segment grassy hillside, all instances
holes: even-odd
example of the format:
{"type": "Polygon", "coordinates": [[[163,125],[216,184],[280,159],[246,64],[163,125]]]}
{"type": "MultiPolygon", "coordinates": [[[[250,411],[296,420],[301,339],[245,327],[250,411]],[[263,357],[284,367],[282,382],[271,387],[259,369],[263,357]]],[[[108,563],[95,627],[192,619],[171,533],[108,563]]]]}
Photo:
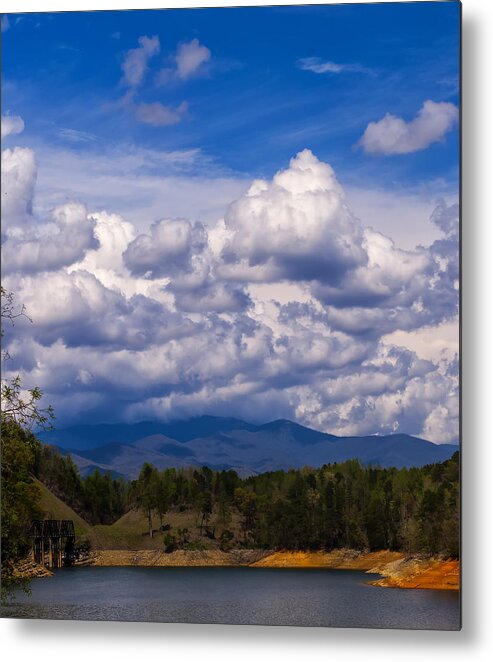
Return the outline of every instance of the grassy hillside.
{"type": "MultiPolygon", "coordinates": [[[[35,484],[39,487],[41,498],[41,506],[47,519],[67,519],[73,521],[77,537],[81,539],[88,539],[93,549],[108,549],[135,550],[143,549],[154,550],[163,550],[164,546],[163,541],[164,533],[159,531],[160,521],[158,517],[154,517],[153,524],[155,532],[153,538],[149,538],[147,518],[138,510],[130,510],[112,525],[98,525],[92,526],[81,517],[69,506],[52,493],[40,480],[34,479],[35,484]]],[[[200,516],[198,512],[190,510],[181,512],[177,510],[168,513],[164,516],[163,524],[170,525],[169,534],[178,536],[178,529],[188,529],[187,538],[191,547],[197,547],[205,549],[215,549],[219,547],[218,539],[223,529],[216,527],[216,541],[204,534],[200,536],[200,516]]],[[[240,536],[238,516],[233,514],[232,520],[227,527],[240,536]]],[[[214,521],[217,516],[215,512],[211,520],[214,521]]]]}
{"type": "MultiPolygon", "coordinates": [[[[159,531],[160,521],[158,517],[153,518],[154,538],[149,538],[147,518],[138,510],[131,510],[125,514],[113,524],[108,526],[102,525],[97,525],[93,527],[98,539],[99,549],[163,549],[163,541],[164,533],[159,531]]],[[[178,529],[188,529],[187,538],[191,547],[195,546],[206,549],[215,549],[219,547],[218,540],[223,528],[216,526],[214,540],[205,534],[205,529],[200,535],[200,516],[198,512],[191,510],[180,511],[175,509],[166,513],[163,519],[163,524],[171,527],[167,533],[174,536],[178,536],[178,529]]],[[[239,520],[237,514],[233,513],[232,518],[227,528],[235,533],[235,537],[239,537],[240,533],[239,520]]],[[[212,522],[216,520],[217,514],[213,512],[212,522]]]]}
{"type": "Polygon", "coordinates": [[[70,507],[56,496],[42,483],[38,480],[34,478],[34,482],[39,489],[41,496],[40,503],[45,515],[45,519],[65,519],[73,521],[75,530],[77,537],[82,539],[87,538],[94,544],[95,539],[93,527],[82,518],[70,507]]]}

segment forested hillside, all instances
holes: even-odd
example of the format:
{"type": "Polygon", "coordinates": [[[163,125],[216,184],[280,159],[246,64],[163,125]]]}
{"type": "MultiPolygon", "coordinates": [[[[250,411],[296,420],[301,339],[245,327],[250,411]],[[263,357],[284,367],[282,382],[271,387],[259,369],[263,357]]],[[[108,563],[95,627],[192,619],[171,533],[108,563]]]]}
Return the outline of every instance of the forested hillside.
{"type": "Polygon", "coordinates": [[[165,548],[171,550],[189,545],[195,540],[208,540],[224,549],[235,547],[255,547],[269,549],[312,550],[348,547],[359,549],[390,549],[434,554],[442,553],[455,557],[459,555],[459,452],[446,462],[410,469],[393,469],[367,468],[352,460],[319,468],[270,472],[242,479],[233,471],[212,471],[208,467],[158,470],[150,464],[144,464],[137,480],[130,482],[97,473],[82,479],[70,458],[61,456],[55,449],[43,447],[38,457],[35,471],[38,478],[91,524],[110,524],[132,509],[139,509],[147,520],[147,535],[159,535],[165,548]],[[194,513],[195,528],[175,529],[169,524],[171,514],[194,513]]]}

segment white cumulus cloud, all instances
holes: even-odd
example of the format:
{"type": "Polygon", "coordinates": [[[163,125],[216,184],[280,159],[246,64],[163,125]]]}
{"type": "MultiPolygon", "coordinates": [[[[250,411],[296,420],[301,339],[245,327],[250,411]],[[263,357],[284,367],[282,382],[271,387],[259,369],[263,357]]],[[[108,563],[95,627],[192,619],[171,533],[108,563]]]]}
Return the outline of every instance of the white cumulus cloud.
{"type": "Polygon", "coordinates": [[[94,234],[95,222],[88,214],[86,207],[80,202],[69,202],[54,209],[46,223],[28,229],[20,235],[9,237],[5,245],[2,267],[2,272],[19,271],[27,273],[56,270],[64,266],[69,266],[83,258],[87,250],[96,248],[99,244],[94,234]]]}
{"type": "Polygon", "coordinates": [[[200,224],[192,225],[188,220],[180,219],[156,221],[151,227],[149,234],[140,235],[130,243],[124,254],[125,263],[134,275],[149,273],[153,277],[182,273],[190,270],[192,256],[201,251],[205,242],[204,230],[200,224]]]}
{"type": "Polygon", "coordinates": [[[292,159],[288,169],[277,173],[271,182],[260,180],[255,181],[245,195],[230,206],[224,220],[230,233],[222,252],[227,265],[232,265],[231,274],[239,273],[244,270],[242,260],[251,269],[253,280],[278,280],[282,279],[335,281],[346,271],[366,262],[367,256],[362,246],[363,230],[346,205],[343,190],[330,166],[318,160],[310,150],[305,149],[292,159]]]}
{"type": "Polygon", "coordinates": [[[408,122],[401,118],[388,113],[379,121],[369,123],[359,143],[365,152],[369,154],[407,154],[425,149],[433,143],[442,140],[445,134],[453,128],[458,119],[458,108],[453,104],[426,100],[414,119],[408,122]]]}
{"type": "MultiPolygon", "coordinates": [[[[109,409],[120,419],[204,414],[234,415],[265,420],[281,415],[335,434],[409,432],[440,442],[458,440],[458,374],[455,346],[442,334],[436,351],[423,354],[415,337],[418,329],[433,329],[457,319],[458,207],[439,200],[431,219],[438,237],[430,246],[405,251],[385,235],[365,226],[353,216],[333,169],[306,149],[269,180],[255,180],[245,194],[237,191],[223,218],[214,224],[169,216],[167,191],[156,197],[157,212],[135,227],[124,212],[111,214],[107,205],[88,208],[81,202],[63,202],[49,212],[32,211],[37,165],[31,149],[4,150],[2,185],[8,220],[2,246],[5,288],[16,293],[35,323],[6,329],[5,346],[14,358],[8,368],[28,385],[39,385],[63,422],[79,410],[84,416],[105,417],[109,409]]],[[[135,173],[170,155],[127,153],[121,164],[122,178],[140,180],[135,173]]],[[[97,177],[108,171],[104,160],[93,165],[97,177]]]]}

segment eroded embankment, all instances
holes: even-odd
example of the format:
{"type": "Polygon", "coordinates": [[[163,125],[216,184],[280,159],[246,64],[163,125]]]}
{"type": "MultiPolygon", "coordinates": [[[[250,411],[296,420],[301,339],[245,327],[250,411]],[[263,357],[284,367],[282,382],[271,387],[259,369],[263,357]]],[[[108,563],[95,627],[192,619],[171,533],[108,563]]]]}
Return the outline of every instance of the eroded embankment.
{"type": "Polygon", "coordinates": [[[383,575],[382,579],[369,582],[373,585],[378,586],[404,588],[420,588],[442,590],[459,590],[460,584],[460,570],[459,561],[455,560],[435,558],[405,558],[380,566],[378,565],[368,571],[383,575]]]}
{"type": "Polygon", "coordinates": [[[318,551],[319,552],[285,551],[275,552],[252,564],[257,567],[263,567],[280,568],[285,567],[346,569],[368,571],[377,564],[382,565],[404,558],[403,553],[384,550],[366,553],[348,549],[338,549],[330,552],[318,551]]]}
{"type": "Polygon", "coordinates": [[[371,585],[386,587],[411,588],[446,590],[459,590],[459,562],[455,560],[447,560],[435,557],[414,557],[406,558],[403,553],[385,550],[374,552],[361,552],[353,550],[342,549],[329,552],[276,552],[252,564],[257,567],[270,567],[331,568],[336,569],[359,570],[382,575],[381,579],[371,581],[371,585]]]}
{"type": "Polygon", "coordinates": [[[381,579],[368,582],[376,586],[406,588],[459,590],[459,562],[454,560],[445,560],[440,558],[420,557],[405,558],[404,553],[386,550],[371,552],[342,549],[329,552],[291,552],[287,551],[275,552],[256,550],[232,550],[227,552],[219,550],[177,550],[171,553],[158,550],[100,550],[92,553],[90,563],[97,566],[197,567],[212,566],[245,566],[263,568],[327,568],[343,570],[357,570],[382,575],[381,579]]]}
{"type": "Polygon", "coordinates": [[[101,566],[154,566],[158,567],[173,566],[179,567],[196,566],[248,566],[264,557],[268,552],[260,550],[234,550],[227,552],[219,550],[179,550],[169,553],[158,550],[100,550],[94,552],[91,556],[92,565],[101,566]]]}

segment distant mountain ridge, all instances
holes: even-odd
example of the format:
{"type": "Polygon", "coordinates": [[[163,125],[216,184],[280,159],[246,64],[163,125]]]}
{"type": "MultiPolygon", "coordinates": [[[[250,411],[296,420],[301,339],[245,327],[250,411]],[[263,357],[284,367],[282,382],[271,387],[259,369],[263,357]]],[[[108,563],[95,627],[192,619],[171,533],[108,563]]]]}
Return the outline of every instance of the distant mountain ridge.
{"type": "Polygon", "coordinates": [[[447,444],[438,445],[406,434],[397,434],[381,436],[341,437],[317,431],[285,419],[280,419],[261,425],[252,424],[238,419],[206,416],[170,423],[148,421],[132,424],[81,425],[63,429],[44,432],[39,435],[42,441],[59,447],[62,452],[70,454],[83,475],[99,470],[133,479],[137,476],[143,463],[150,462],[160,469],[169,467],[208,466],[213,469],[234,469],[242,476],[281,469],[299,468],[306,465],[317,467],[324,464],[356,459],[366,465],[370,464],[385,467],[417,467],[446,460],[459,448],[455,445],[447,444]]]}
{"type": "Polygon", "coordinates": [[[116,441],[123,443],[129,443],[154,434],[159,433],[178,441],[185,442],[197,437],[212,434],[217,432],[238,429],[249,429],[254,430],[260,427],[234,418],[217,417],[206,415],[172,423],[166,423],[158,421],[145,421],[129,424],[122,423],[110,424],[88,424],[73,426],[63,429],[37,433],[42,441],[56,445],[63,445],[66,449],[85,448],[93,448],[116,441]]]}

